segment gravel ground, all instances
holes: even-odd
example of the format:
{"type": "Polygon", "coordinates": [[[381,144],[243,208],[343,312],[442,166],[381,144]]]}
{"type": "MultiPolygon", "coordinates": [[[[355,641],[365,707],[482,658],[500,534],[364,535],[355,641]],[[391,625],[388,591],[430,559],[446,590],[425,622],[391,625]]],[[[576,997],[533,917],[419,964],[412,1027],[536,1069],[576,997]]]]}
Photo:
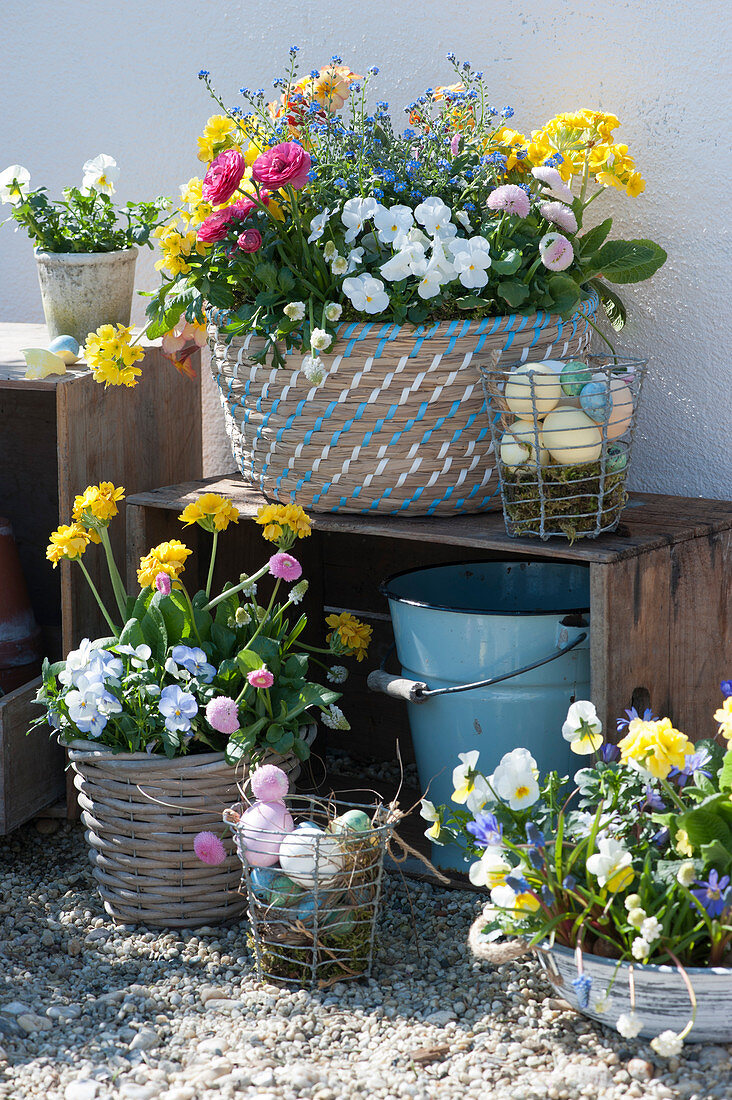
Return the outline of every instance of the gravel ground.
{"type": "Polygon", "coordinates": [[[556,1000],[534,964],[518,964],[496,972],[466,956],[467,927],[481,904],[476,894],[408,883],[422,946],[419,957],[411,928],[409,898],[398,876],[389,880],[374,977],[370,982],[341,984],[318,996],[257,985],[247,952],[244,925],[182,934],[118,928],[100,915],[81,828],[64,824],[54,836],[40,835],[31,825],[4,839],[0,864],[2,938],[0,942],[0,1100],[234,1100],[338,1100],[410,1097],[420,1100],[459,1096],[460,1100],[558,1098],[726,1098],[732,1096],[731,1047],[686,1047],[682,1058],[663,1062],[643,1042],[631,1043],[586,1021],[556,1000]]]}

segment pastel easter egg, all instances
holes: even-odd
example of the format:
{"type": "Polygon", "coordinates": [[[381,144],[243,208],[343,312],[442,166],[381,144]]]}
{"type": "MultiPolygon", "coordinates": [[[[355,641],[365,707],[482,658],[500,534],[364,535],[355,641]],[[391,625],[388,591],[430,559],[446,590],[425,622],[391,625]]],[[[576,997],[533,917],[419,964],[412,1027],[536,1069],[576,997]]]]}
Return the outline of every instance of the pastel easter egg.
{"type": "Polygon", "coordinates": [[[597,426],[582,410],[569,406],[560,406],[546,417],[542,430],[544,444],[548,449],[553,460],[557,463],[564,465],[593,462],[600,457],[602,446],[602,436],[597,426]]]}
{"type": "Polygon", "coordinates": [[[542,417],[556,406],[561,398],[562,392],[559,378],[556,373],[542,363],[525,363],[512,372],[506,382],[504,394],[506,404],[510,411],[520,418],[533,420],[535,410],[537,417],[542,417]]]}
{"type": "Polygon", "coordinates": [[[604,430],[606,437],[610,440],[618,439],[631,427],[634,408],[633,396],[630,388],[621,378],[610,378],[610,388],[612,399],[612,407],[604,430]]]}
{"type": "Polygon", "coordinates": [[[336,939],[344,938],[354,929],[355,923],[355,918],[352,911],[335,911],[327,916],[323,922],[322,931],[323,936],[336,939]]]}
{"type": "Polygon", "coordinates": [[[535,433],[533,422],[523,422],[519,420],[512,425],[510,430],[512,435],[520,445],[530,448],[529,461],[535,464],[537,460],[537,453],[536,446],[538,441],[539,448],[538,453],[538,461],[540,465],[545,465],[549,462],[550,456],[543,443],[543,436],[541,428],[535,433]]]}
{"type": "Polygon", "coordinates": [[[279,851],[279,859],[282,870],[296,883],[308,889],[313,888],[317,884],[321,886],[326,885],[334,879],[342,868],[343,856],[337,838],[311,823],[305,823],[283,838],[279,851]]]}
{"type": "Polygon", "coordinates": [[[534,366],[540,366],[543,371],[548,370],[560,376],[565,363],[561,360],[557,360],[545,359],[540,362],[540,364],[534,364],[534,366]]]}
{"type": "Polygon", "coordinates": [[[283,838],[293,830],[294,825],[292,817],[284,803],[272,802],[265,803],[256,802],[241,815],[237,833],[247,863],[255,867],[268,867],[276,863],[283,838]]]}
{"type": "Polygon", "coordinates": [[[603,378],[588,382],[581,390],[579,395],[580,405],[583,411],[596,423],[604,423],[608,420],[613,401],[607,380],[603,378]]]}
{"type": "Polygon", "coordinates": [[[613,443],[608,445],[606,455],[606,473],[616,473],[624,470],[628,462],[628,451],[627,446],[621,443],[613,443]]]}
{"type": "Polygon", "coordinates": [[[499,450],[500,460],[504,467],[510,470],[514,470],[528,461],[531,455],[531,451],[530,447],[523,444],[519,441],[511,431],[507,431],[502,434],[499,450]]]}
{"type": "Polygon", "coordinates": [[[347,832],[364,832],[369,831],[372,827],[372,821],[364,811],[352,809],[346,812],[336,818],[331,822],[329,827],[330,831],[336,834],[347,832]]]}
{"type": "Polygon", "coordinates": [[[279,875],[279,870],[275,868],[271,867],[254,867],[249,874],[249,882],[252,892],[258,900],[265,902],[269,902],[272,889],[275,881],[279,875]]]}
{"type": "Polygon", "coordinates": [[[277,873],[277,869],[274,869],[275,876],[272,882],[269,897],[269,903],[273,906],[282,908],[290,906],[298,902],[303,893],[302,888],[296,884],[287,876],[281,873],[277,873]]]}
{"type": "Polygon", "coordinates": [[[74,337],[67,335],[59,335],[48,345],[48,350],[60,357],[66,365],[72,365],[79,360],[81,352],[80,346],[74,337]]]}
{"type": "Polygon", "coordinates": [[[300,896],[296,908],[293,909],[293,918],[301,921],[307,926],[313,923],[316,909],[316,900],[314,895],[310,893],[305,893],[300,896]]]}
{"type": "Polygon", "coordinates": [[[586,363],[580,360],[576,359],[565,362],[562,367],[561,376],[561,384],[563,393],[567,396],[578,396],[585,385],[587,385],[592,379],[592,374],[586,363]]]}
{"type": "Polygon", "coordinates": [[[51,375],[60,375],[66,373],[66,365],[61,357],[46,349],[34,348],[25,348],[21,350],[27,365],[25,378],[34,380],[46,378],[51,375]]]}

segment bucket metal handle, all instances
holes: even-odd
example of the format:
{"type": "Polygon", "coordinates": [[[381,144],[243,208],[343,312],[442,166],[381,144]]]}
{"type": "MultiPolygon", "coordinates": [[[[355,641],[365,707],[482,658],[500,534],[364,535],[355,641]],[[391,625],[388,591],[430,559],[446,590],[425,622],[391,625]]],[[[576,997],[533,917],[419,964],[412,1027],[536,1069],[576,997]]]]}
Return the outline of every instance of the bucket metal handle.
{"type": "Polygon", "coordinates": [[[569,652],[582,643],[588,636],[587,632],[582,632],[569,643],[560,647],[550,655],[510,672],[477,682],[430,690],[426,683],[393,675],[382,669],[372,671],[367,678],[367,685],[372,691],[382,693],[394,698],[413,703],[423,703],[432,698],[490,686],[517,676],[551,662],[569,652]]]}

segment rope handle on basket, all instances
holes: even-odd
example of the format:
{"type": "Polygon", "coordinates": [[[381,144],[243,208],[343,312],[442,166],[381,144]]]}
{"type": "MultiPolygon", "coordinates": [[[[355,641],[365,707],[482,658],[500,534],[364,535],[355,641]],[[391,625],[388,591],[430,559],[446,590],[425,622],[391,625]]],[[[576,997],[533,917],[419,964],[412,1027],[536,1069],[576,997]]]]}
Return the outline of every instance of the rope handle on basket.
{"type": "MultiPolygon", "coordinates": [[[[404,863],[409,855],[416,858],[443,884],[449,885],[451,880],[443,875],[434,866],[425,856],[401,838],[393,827],[385,845],[385,850],[393,861],[397,864],[404,863]],[[402,852],[398,855],[393,851],[391,846],[394,841],[400,846],[402,852]]],[[[400,820],[406,816],[398,807],[395,801],[388,806],[385,819],[385,824],[395,826],[400,820]]]]}
{"type": "Polygon", "coordinates": [[[532,949],[528,947],[524,940],[516,939],[498,943],[487,942],[481,935],[487,919],[487,909],[492,907],[489,903],[483,910],[480,916],[475,919],[471,925],[468,936],[468,945],[473,955],[480,960],[488,962],[496,966],[501,966],[516,960],[529,953],[532,949]]]}

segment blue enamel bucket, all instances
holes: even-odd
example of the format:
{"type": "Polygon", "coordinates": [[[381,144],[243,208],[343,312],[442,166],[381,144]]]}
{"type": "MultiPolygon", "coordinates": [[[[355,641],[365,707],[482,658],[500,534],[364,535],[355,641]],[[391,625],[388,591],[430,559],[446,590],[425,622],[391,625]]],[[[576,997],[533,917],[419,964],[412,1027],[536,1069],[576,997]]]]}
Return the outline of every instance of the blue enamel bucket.
{"type": "MultiPolygon", "coordinates": [[[[490,776],[504,754],[521,745],[531,751],[541,774],[554,769],[565,775],[572,770],[569,746],[560,733],[571,701],[590,698],[589,608],[589,568],[580,564],[512,561],[441,565],[402,572],[391,577],[380,586],[389,603],[401,676],[391,676],[382,669],[368,677],[371,688],[409,702],[409,718],[421,788],[435,805],[452,803],[452,771],[459,763],[458,754],[478,749],[478,770],[490,776]]],[[[465,871],[464,854],[454,845],[432,847],[436,865],[465,871]]]]}

